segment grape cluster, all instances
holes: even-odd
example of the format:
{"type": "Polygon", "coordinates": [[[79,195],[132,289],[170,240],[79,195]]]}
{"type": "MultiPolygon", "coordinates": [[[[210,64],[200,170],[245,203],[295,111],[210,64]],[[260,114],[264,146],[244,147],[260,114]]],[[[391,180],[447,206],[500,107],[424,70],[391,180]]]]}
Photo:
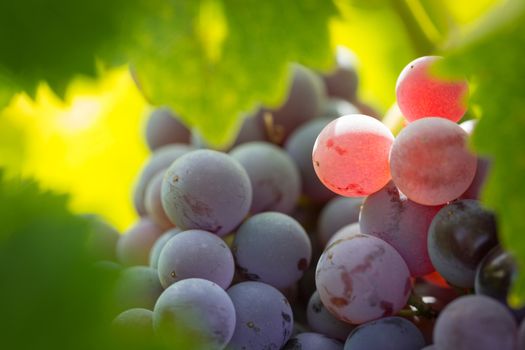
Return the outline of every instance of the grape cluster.
{"type": "Polygon", "coordinates": [[[441,57],[422,57],[410,63],[399,76],[396,89],[398,106],[409,124],[395,137],[370,107],[357,99],[358,78],[349,52],[340,47],[336,68],[328,74],[316,73],[296,64],[291,71],[291,83],[286,101],[278,108],[260,107],[243,121],[236,140],[225,150],[210,149],[199,135],[186,127],[167,107],[152,111],[146,129],[146,141],[153,153],[139,175],[132,200],[141,219],[120,238],[108,226],[98,226],[90,247],[98,259],[117,261],[104,266],[120,271],[113,295],[116,313],[111,330],[118,336],[160,340],[176,349],[181,332],[198,339],[204,349],[253,349],[402,350],[525,349],[525,322],[518,328],[525,309],[513,309],[507,302],[509,288],[517,271],[513,258],[499,246],[495,216],[477,201],[491,161],[475,156],[468,148],[468,138],[475,126],[472,121],[456,124],[466,112],[467,80],[445,80],[434,76],[433,66],[441,57]]]}

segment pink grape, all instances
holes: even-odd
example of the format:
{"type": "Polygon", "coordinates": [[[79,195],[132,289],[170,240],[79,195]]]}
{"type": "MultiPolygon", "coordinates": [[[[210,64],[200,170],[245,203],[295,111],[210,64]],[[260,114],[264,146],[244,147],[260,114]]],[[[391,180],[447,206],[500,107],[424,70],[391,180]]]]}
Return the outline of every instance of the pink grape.
{"type": "Polygon", "coordinates": [[[397,102],[403,114],[408,121],[412,122],[421,118],[432,116],[438,116],[456,122],[460,120],[467,110],[466,101],[468,94],[468,84],[465,79],[453,80],[441,78],[432,73],[432,64],[444,58],[437,56],[423,56],[409,63],[403,70],[399,76],[396,85],[396,90],[397,102]]]}
{"type": "Polygon", "coordinates": [[[425,205],[437,205],[444,204],[458,197],[465,192],[473,180],[476,170],[477,159],[467,148],[467,133],[456,124],[446,119],[433,117],[421,119],[409,124],[397,137],[392,147],[390,158],[390,163],[392,179],[401,192],[414,202],[425,205]]]}
{"type": "Polygon", "coordinates": [[[324,185],[334,192],[347,197],[362,197],[380,190],[390,179],[388,157],[394,138],[389,129],[379,121],[372,117],[360,114],[353,114],[340,117],[327,125],[320,133],[313,147],[313,164],[318,177],[324,185]]]}

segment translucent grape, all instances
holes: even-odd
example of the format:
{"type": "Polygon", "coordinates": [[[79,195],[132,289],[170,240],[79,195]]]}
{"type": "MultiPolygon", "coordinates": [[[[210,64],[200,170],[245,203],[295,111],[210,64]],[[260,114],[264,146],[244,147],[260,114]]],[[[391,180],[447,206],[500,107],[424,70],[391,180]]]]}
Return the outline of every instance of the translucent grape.
{"type": "Polygon", "coordinates": [[[248,281],[237,284],[228,289],[227,292],[231,299],[235,308],[236,316],[236,324],[234,333],[228,345],[228,349],[236,350],[253,349],[279,349],[284,345],[291,335],[294,322],[292,310],[288,301],[283,294],[273,287],[264,283],[248,281]]]}
{"type": "Polygon", "coordinates": [[[165,145],[177,143],[189,143],[190,137],[190,131],[168,107],[159,107],[161,108],[154,109],[148,119],[146,127],[146,142],[151,150],[155,150],[165,145]]]}
{"type": "Polygon", "coordinates": [[[358,324],[366,322],[382,317],[390,316],[396,313],[406,304],[411,288],[411,280],[407,265],[394,248],[384,241],[372,236],[361,234],[357,234],[346,239],[335,242],[327,248],[320,258],[317,266],[316,277],[316,285],[322,302],[329,311],[339,319],[349,323],[358,324]]]}
{"type": "Polygon", "coordinates": [[[279,148],[272,144],[264,142],[250,142],[239,146],[233,149],[229,154],[235,159],[244,167],[250,179],[252,190],[252,204],[250,210],[251,213],[258,213],[264,211],[276,211],[286,213],[290,213],[293,209],[300,195],[301,187],[301,181],[299,171],[290,156],[279,148]]]}
{"type": "Polygon", "coordinates": [[[388,157],[394,138],[391,132],[380,121],[368,116],[356,114],[341,117],[333,121],[325,127],[319,135],[314,145],[312,156],[315,170],[320,180],[331,190],[343,196],[352,197],[365,196],[382,188],[390,179],[390,173],[388,157]]]}
{"type": "Polygon", "coordinates": [[[172,228],[164,233],[164,234],[157,239],[154,244],[150,251],[149,261],[149,265],[154,268],[157,269],[159,256],[162,249],[169,239],[174,235],[181,232],[181,230],[177,228],[172,228]]]}
{"type": "Polygon", "coordinates": [[[196,278],[191,278],[180,281],[172,285],[163,292],[155,305],[153,312],[153,325],[155,332],[168,341],[177,342],[177,333],[181,328],[188,329],[211,344],[213,349],[224,349],[232,337],[235,327],[236,320],[235,315],[235,309],[231,299],[223,289],[213,282],[196,278]]]}
{"type": "Polygon", "coordinates": [[[362,206],[359,223],[361,233],[372,235],[384,240],[393,246],[400,254],[406,262],[413,277],[423,276],[435,270],[428,255],[428,246],[427,242],[428,230],[433,218],[441,207],[435,206],[424,206],[411,201],[401,194],[393,183],[389,182],[384,188],[366,198],[362,206]]]}
{"type": "Polygon", "coordinates": [[[311,254],[311,244],[308,236],[299,223],[292,218],[284,214],[276,212],[267,212],[255,215],[246,220],[238,229],[232,248],[239,268],[247,278],[267,283],[277,288],[283,288],[288,287],[299,280],[310,264],[311,254]]]}
{"type": "Polygon", "coordinates": [[[316,290],[312,295],[307,306],[307,318],[308,324],[312,330],[328,337],[345,341],[351,331],[354,327],[351,325],[338,319],[327,310],[322,303],[318,292],[316,290]]]}
{"type": "Polygon", "coordinates": [[[353,330],[349,336],[345,343],[344,350],[419,350],[425,346],[425,341],[421,333],[414,324],[407,320],[400,317],[388,317],[363,324],[353,330]]]}
{"type": "Polygon", "coordinates": [[[212,281],[225,289],[229,286],[233,278],[235,266],[232,254],[230,250],[222,239],[215,235],[205,231],[199,230],[187,230],[179,233],[173,236],[164,246],[161,251],[158,261],[158,274],[161,284],[165,288],[178,281],[189,278],[200,278],[212,281]]]}
{"type": "Polygon", "coordinates": [[[147,214],[145,208],[144,197],[147,186],[153,177],[160,171],[169,167],[175,159],[188,152],[194,149],[193,147],[183,144],[171,144],[159,148],[152,154],[144,166],[134,188],[133,199],[135,209],[139,215],[144,216],[147,214]]]}
{"type": "Polygon", "coordinates": [[[431,260],[435,268],[447,281],[456,286],[466,288],[474,287],[476,268],[483,257],[498,243],[496,223],[493,214],[482,207],[478,201],[472,200],[460,200],[443,207],[435,216],[429,228],[428,241],[428,249],[431,260]]]}
{"type": "Polygon", "coordinates": [[[196,150],[180,157],[169,167],[165,174],[162,186],[162,203],[166,213],[172,222],[182,229],[200,229],[223,236],[237,227],[247,214],[251,205],[252,197],[252,190],[249,178],[244,168],[237,161],[227,154],[210,150],[196,150]]]}
{"type": "Polygon", "coordinates": [[[315,119],[304,124],[293,132],[288,139],[285,145],[285,149],[295,162],[301,174],[302,192],[312,200],[318,203],[324,203],[336,195],[324,186],[316,175],[312,162],[312,150],[316,139],[319,134],[331,119],[321,118],[323,119],[315,119]]]}
{"type": "Polygon", "coordinates": [[[517,327],[514,319],[507,309],[498,302],[488,297],[477,295],[462,296],[449,304],[439,315],[434,331],[434,341],[436,349],[441,350],[449,349],[460,350],[470,350],[474,349],[479,350],[516,350],[516,335],[517,327]]]}
{"type": "Polygon", "coordinates": [[[363,202],[362,198],[352,198],[336,197],[326,204],[322,210],[318,222],[318,238],[323,247],[338,230],[345,226],[358,221],[360,209],[363,202]]]}
{"type": "Polygon", "coordinates": [[[467,109],[468,84],[465,79],[454,80],[446,79],[436,76],[432,71],[432,65],[442,59],[442,57],[436,56],[423,56],[409,63],[403,70],[398,78],[396,85],[396,90],[397,102],[403,114],[410,123],[421,118],[433,116],[445,118],[453,122],[459,121],[465,113],[467,109]]]}
{"type": "Polygon", "coordinates": [[[152,310],[158,297],[160,296],[163,290],[157,274],[157,270],[144,266],[134,266],[123,270],[116,282],[114,294],[116,308],[120,311],[133,308],[143,308],[152,310]]]}
{"type": "Polygon", "coordinates": [[[282,349],[283,350],[316,350],[320,349],[327,350],[343,350],[343,344],[337,340],[329,338],[322,334],[315,333],[309,332],[305,332],[297,335],[290,339],[282,349]]]}
{"type": "Polygon", "coordinates": [[[124,265],[148,265],[150,251],[155,242],[163,233],[163,229],[158,226],[152,221],[146,218],[142,218],[123,235],[119,239],[116,248],[117,257],[118,261],[124,265]]]}
{"type": "Polygon", "coordinates": [[[401,192],[414,202],[425,205],[437,205],[444,204],[459,197],[470,185],[474,177],[476,169],[476,157],[468,150],[467,141],[467,134],[458,125],[443,118],[425,118],[411,123],[400,132],[393,144],[390,156],[390,164],[392,179],[401,192]]]}
{"type": "Polygon", "coordinates": [[[165,172],[166,171],[162,170],[154,176],[151,180],[146,188],[145,196],[144,200],[145,208],[147,214],[149,218],[153,221],[160,227],[164,229],[168,229],[174,226],[166,214],[162,205],[161,196],[161,189],[163,177],[165,172]]]}

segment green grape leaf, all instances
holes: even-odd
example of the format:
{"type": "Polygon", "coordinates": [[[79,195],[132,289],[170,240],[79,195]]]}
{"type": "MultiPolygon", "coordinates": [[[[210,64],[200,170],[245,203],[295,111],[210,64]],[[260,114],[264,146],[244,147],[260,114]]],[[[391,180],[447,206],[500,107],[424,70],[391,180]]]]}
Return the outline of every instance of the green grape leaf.
{"type": "MultiPolygon", "coordinates": [[[[117,349],[170,349],[154,341],[147,344],[121,344],[111,334],[111,321],[116,315],[113,303],[112,287],[119,270],[96,268],[87,249],[87,239],[92,226],[87,219],[72,215],[67,208],[68,197],[41,191],[35,181],[7,179],[0,170],[0,217],[2,221],[0,228],[0,273],[2,280],[0,291],[0,306],[2,310],[0,348],[5,349],[78,349],[83,350],[100,349],[104,350],[117,349]]],[[[185,334],[180,334],[181,348],[194,349],[194,342],[185,334]]]]}
{"type": "Polygon", "coordinates": [[[4,85],[3,80],[8,78],[16,82],[16,87],[33,94],[39,82],[45,80],[55,91],[62,93],[72,77],[79,74],[93,76],[96,71],[96,54],[112,48],[115,43],[122,39],[121,20],[132,17],[132,10],[136,9],[135,1],[116,0],[108,1],[101,0],[81,1],[47,0],[0,1],[0,86],[0,102],[7,102],[2,93],[4,85]]]}
{"type": "Polygon", "coordinates": [[[189,2],[179,1],[171,2],[151,1],[151,9],[159,15],[145,17],[134,36],[137,40],[128,54],[143,92],[155,104],[169,105],[190,125],[195,125],[199,132],[211,145],[218,146],[224,145],[232,139],[240,124],[242,113],[249,113],[259,102],[273,106],[279,104],[286,93],[290,62],[294,61],[319,69],[327,69],[333,61],[329,43],[328,20],[336,14],[336,9],[330,1],[311,0],[303,1],[245,1],[241,4],[232,0],[202,0],[189,2]]]}
{"type": "Polygon", "coordinates": [[[497,213],[501,242],[515,257],[521,272],[514,284],[513,294],[510,300],[514,304],[523,304],[525,300],[525,222],[524,218],[525,198],[525,187],[522,182],[525,172],[525,142],[523,136],[525,128],[525,90],[522,85],[525,80],[525,66],[523,62],[525,43],[525,4],[519,0],[506,2],[506,5],[492,12],[481,22],[471,34],[456,44],[447,55],[449,58],[447,67],[451,72],[464,73],[472,77],[472,81],[475,88],[470,99],[472,104],[478,106],[482,114],[473,136],[473,147],[481,154],[491,158],[492,162],[487,183],[482,196],[483,202],[497,213]]]}

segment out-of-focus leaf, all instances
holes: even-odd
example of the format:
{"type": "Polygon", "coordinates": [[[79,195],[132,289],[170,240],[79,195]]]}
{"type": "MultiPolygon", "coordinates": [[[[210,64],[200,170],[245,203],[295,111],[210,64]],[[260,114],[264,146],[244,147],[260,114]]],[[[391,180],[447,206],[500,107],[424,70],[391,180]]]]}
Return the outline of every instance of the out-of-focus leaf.
{"type": "Polygon", "coordinates": [[[115,0],[109,1],[100,0],[80,1],[50,0],[17,0],[17,1],[0,1],[0,75],[15,79],[18,87],[31,94],[35,91],[39,82],[44,80],[57,92],[62,93],[72,77],[79,74],[93,76],[95,72],[95,56],[112,47],[115,43],[122,39],[121,22],[131,22],[136,5],[136,1],[115,0]]]}
{"type": "Polygon", "coordinates": [[[44,188],[71,194],[70,208],[77,213],[96,212],[121,230],[126,229],[137,218],[131,202],[131,195],[136,177],[147,155],[147,148],[143,139],[143,132],[146,104],[125,68],[121,68],[103,74],[102,80],[76,79],[66,91],[65,100],[61,100],[45,85],[40,86],[34,99],[22,94],[18,95],[0,115],[0,166],[5,166],[9,175],[36,178],[44,188]]]}
{"type": "Polygon", "coordinates": [[[285,94],[289,72],[289,61],[295,61],[315,68],[326,69],[332,64],[327,25],[328,20],[337,13],[331,1],[316,0],[296,1],[260,1],[250,0],[240,3],[228,0],[202,0],[198,1],[151,1],[151,6],[159,14],[144,19],[143,23],[136,28],[136,43],[128,54],[137,73],[139,82],[146,96],[155,104],[169,105],[178,112],[188,124],[195,126],[211,145],[220,146],[230,141],[239,126],[241,113],[251,111],[259,101],[272,106],[280,103],[285,94]]]}
{"type": "Polygon", "coordinates": [[[469,36],[462,38],[457,47],[451,49],[448,69],[454,72],[466,73],[471,76],[477,87],[471,97],[471,103],[479,105],[482,115],[473,135],[474,147],[478,152],[491,158],[492,162],[487,185],[482,195],[483,202],[497,213],[501,239],[505,247],[516,257],[521,272],[514,286],[514,293],[511,299],[514,303],[525,303],[525,222],[524,218],[525,198],[525,188],[523,181],[525,174],[525,90],[522,85],[525,80],[525,66],[522,61],[525,50],[525,2],[518,0],[510,1],[487,16],[469,36]]]}

